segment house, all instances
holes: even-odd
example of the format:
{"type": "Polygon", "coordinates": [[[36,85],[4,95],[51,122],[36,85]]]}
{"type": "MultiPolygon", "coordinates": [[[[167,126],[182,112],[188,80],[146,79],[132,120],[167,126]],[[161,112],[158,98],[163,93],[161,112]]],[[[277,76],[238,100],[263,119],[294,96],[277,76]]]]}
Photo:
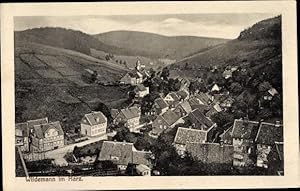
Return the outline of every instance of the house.
{"type": "Polygon", "coordinates": [[[186,145],[189,143],[205,143],[206,139],[207,133],[206,131],[196,129],[179,127],[177,130],[173,143],[175,147],[177,152],[180,156],[184,156],[186,151],[186,145]]]}
{"type": "Polygon", "coordinates": [[[174,109],[177,105],[178,103],[179,105],[180,100],[179,96],[174,92],[171,92],[167,94],[164,99],[168,104],[171,109],[174,109]]]}
{"type": "Polygon", "coordinates": [[[15,126],[15,145],[20,147],[21,151],[26,152],[27,152],[31,149],[29,147],[30,143],[29,132],[28,123],[26,122],[24,123],[16,123],[15,126]]]}
{"type": "Polygon", "coordinates": [[[207,132],[207,140],[205,141],[209,141],[213,140],[213,135],[214,131],[217,126],[217,124],[212,121],[202,113],[199,109],[196,109],[194,110],[188,114],[188,116],[183,120],[188,121],[192,124],[192,128],[202,130],[207,132]]]}
{"type": "Polygon", "coordinates": [[[208,94],[203,92],[200,92],[196,94],[193,96],[199,100],[201,104],[208,105],[210,105],[212,103],[213,99],[213,97],[208,94]]]}
{"type": "Polygon", "coordinates": [[[232,134],[234,150],[234,158],[233,165],[239,167],[248,166],[254,163],[253,159],[251,156],[256,153],[254,152],[255,148],[255,137],[256,137],[259,125],[259,122],[254,121],[250,121],[246,118],[244,119],[235,119],[233,126],[232,134]]]}
{"type": "Polygon", "coordinates": [[[206,113],[209,110],[210,106],[205,104],[199,99],[196,97],[194,96],[190,98],[189,99],[188,101],[192,109],[192,110],[197,109],[199,109],[202,113],[206,113]]]}
{"type": "Polygon", "coordinates": [[[276,141],[278,143],[282,143],[283,141],[283,125],[278,122],[275,124],[270,123],[262,122],[259,127],[257,135],[255,139],[255,142],[257,146],[257,164],[255,164],[259,167],[268,168],[268,156],[271,151],[272,147],[274,150],[276,141]]]}
{"type": "Polygon", "coordinates": [[[141,165],[137,165],[136,168],[137,173],[142,176],[151,176],[151,168],[150,168],[147,166],[143,164],[139,164],[141,165]]]}
{"type": "Polygon", "coordinates": [[[214,115],[222,111],[222,109],[218,103],[216,104],[212,107],[206,112],[206,116],[210,118],[214,115]]]}
{"type": "Polygon", "coordinates": [[[222,89],[216,84],[214,84],[212,87],[211,92],[218,92],[222,89]]]}
{"type": "Polygon", "coordinates": [[[32,120],[28,120],[27,122],[21,123],[16,123],[15,126],[15,144],[20,147],[21,151],[26,152],[27,152],[31,151],[32,141],[32,137],[34,129],[34,125],[37,125],[44,124],[48,123],[48,118],[46,117],[47,118],[43,118],[32,120]]]}
{"type": "Polygon", "coordinates": [[[141,84],[143,81],[143,76],[140,72],[136,71],[134,72],[129,72],[124,75],[120,80],[120,84],[129,84],[134,86],[138,84],[141,84]]]}
{"type": "Polygon", "coordinates": [[[81,129],[80,131],[82,135],[86,135],[90,137],[99,136],[105,135],[107,130],[107,118],[102,112],[98,111],[99,112],[92,112],[84,115],[84,116],[81,121],[81,129]]]}
{"type": "Polygon", "coordinates": [[[122,142],[110,141],[104,141],[99,154],[98,160],[101,161],[109,161],[113,162],[117,166],[120,171],[125,171],[129,163],[130,164],[138,165],[142,164],[147,166],[150,167],[151,165],[150,159],[152,155],[152,153],[147,151],[139,151],[134,147],[133,143],[122,142]]]}
{"type": "Polygon", "coordinates": [[[165,100],[161,98],[156,98],[158,99],[155,99],[154,103],[151,110],[153,110],[151,111],[157,115],[159,115],[165,113],[169,108],[169,106],[165,100]]]}
{"type": "Polygon", "coordinates": [[[179,123],[183,123],[184,122],[183,119],[174,112],[170,110],[168,110],[168,111],[161,115],[160,115],[153,121],[152,126],[153,128],[150,133],[151,135],[156,137],[156,136],[160,135],[163,131],[167,129],[172,128],[177,124],[179,123]]]}
{"type": "Polygon", "coordinates": [[[188,90],[190,85],[190,81],[188,79],[182,78],[178,78],[179,82],[180,80],[181,87],[180,85],[180,90],[188,90]]]}
{"type": "Polygon", "coordinates": [[[143,84],[139,84],[135,87],[134,92],[136,93],[136,97],[140,97],[141,98],[149,94],[149,87],[145,87],[143,84]]]}
{"type": "Polygon", "coordinates": [[[115,125],[116,124],[119,124],[120,122],[124,122],[124,125],[132,132],[137,130],[140,124],[141,111],[138,107],[134,106],[124,109],[121,109],[121,110],[117,116],[114,120],[115,125]]]}
{"type": "Polygon", "coordinates": [[[233,163],[233,159],[234,149],[232,145],[221,144],[215,143],[189,143],[186,147],[187,150],[195,160],[201,161],[203,163],[210,163],[227,164],[231,164],[233,163]]]}
{"type": "Polygon", "coordinates": [[[177,93],[178,96],[181,101],[183,101],[189,99],[189,92],[187,90],[181,89],[183,90],[179,90],[177,93]]]}
{"type": "Polygon", "coordinates": [[[47,123],[34,125],[33,132],[32,141],[32,145],[36,151],[40,151],[42,152],[52,150],[58,148],[60,148],[64,146],[64,132],[61,126],[59,121],[55,121],[57,122],[53,122],[47,123]]]}
{"type": "Polygon", "coordinates": [[[185,102],[182,102],[178,105],[177,106],[174,111],[178,116],[182,117],[186,115],[192,111],[192,109],[188,101],[183,101],[185,102]]]}

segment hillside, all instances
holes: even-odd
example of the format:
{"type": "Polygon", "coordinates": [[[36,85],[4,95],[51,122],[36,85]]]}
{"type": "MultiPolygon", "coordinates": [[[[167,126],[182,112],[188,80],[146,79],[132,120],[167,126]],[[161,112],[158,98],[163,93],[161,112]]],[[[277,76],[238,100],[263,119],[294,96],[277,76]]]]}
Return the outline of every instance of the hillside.
{"type": "Polygon", "coordinates": [[[22,41],[47,45],[55,47],[67,49],[77,51],[86,54],[90,55],[90,50],[91,48],[117,54],[128,54],[127,51],[113,46],[107,45],[103,43],[96,39],[92,36],[82,32],[69,29],[48,27],[38,28],[30,29],[23,31],[15,31],[15,40],[19,42],[22,41]]]}
{"type": "Polygon", "coordinates": [[[260,66],[260,68],[264,67],[267,63],[270,65],[274,64],[278,67],[278,71],[280,74],[281,62],[281,17],[279,16],[274,18],[269,19],[259,22],[253,26],[241,32],[240,36],[237,39],[229,41],[226,43],[212,48],[185,58],[173,64],[171,67],[172,70],[179,75],[183,75],[187,74],[193,76],[197,70],[201,70],[212,66],[228,66],[226,65],[238,66],[250,64],[252,66],[260,66]]]}
{"type": "Polygon", "coordinates": [[[115,107],[123,103],[127,97],[128,88],[116,86],[112,87],[99,85],[94,83],[87,82],[84,77],[86,74],[86,69],[97,71],[98,75],[104,80],[113,82],[117,80],[129,70],[118,65],[95,58],[75,51],[43,45],[36,43],[23,42],[16,41],[15,45],[15,92],[16,122],[47,116],[51,121],[56,120],[60,120],[65,129],[74,129],[78,124],[83,114],[95,109],[99,102],[105,102],[106,106],[115,107]]]}
{"type": "Polygon", "coordinates": [[[165,36],[151,33],[131,31],[114,31],[110,32],[93,35],[102,42],[106,44],[124,49],[126,48],[130,53],[132,55],[136,55],[148,57],[153,58],[160,58],[179,59],[185,56],[196,52],[216,45],[221,44],[227,41],[226,39],[210,38],[191,36],[165,36]]]}
{"type": "Polygon", "coordinates": [[[246,30],[242,31],[240,35],[237,39],[229,41],[223,44],[185,58],[181,60],[174,64],[176,66],[187,63],[195,68],[200,67],[213,65],[234,64],[236,63],[232,63],[232,59],[237,63],[241,62],[248,59],[254,61],[259,59],[258,56],[266,57],[268,53],[271,53],[273,49],[274,51],[281,47],[281,17],[275,17],[277,18],[268,19],[260,22],[256,24],[252,27],[246,30]]]}

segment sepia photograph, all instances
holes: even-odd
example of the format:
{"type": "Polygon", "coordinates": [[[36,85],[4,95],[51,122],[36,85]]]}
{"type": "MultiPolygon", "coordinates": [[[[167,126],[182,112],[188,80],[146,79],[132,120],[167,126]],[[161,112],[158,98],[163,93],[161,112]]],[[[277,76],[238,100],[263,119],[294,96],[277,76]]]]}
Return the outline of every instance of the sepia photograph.
{"type": "MultiPolygon", "coordinates": [[[[193,177],[218,176],[241,177],[284,177],[286,173],[286,119],[287,113],[284,107],[287,101],[284,84],[286,74],[284,74],[283,56],[283,12],[234,12],[176,12],[133,14],[126,8],[123,13],[99,14],[43,15],[13,15],[12,20],[13,63],[13,103],[14,161],[14,178],[23,178],[26,183],[41,182],[69,181],[80,182],[86,177],[168,177],[172,176],[193,177]]],[[[294,124],[294,132],[299,130],[298,124],[294,124]]]]}

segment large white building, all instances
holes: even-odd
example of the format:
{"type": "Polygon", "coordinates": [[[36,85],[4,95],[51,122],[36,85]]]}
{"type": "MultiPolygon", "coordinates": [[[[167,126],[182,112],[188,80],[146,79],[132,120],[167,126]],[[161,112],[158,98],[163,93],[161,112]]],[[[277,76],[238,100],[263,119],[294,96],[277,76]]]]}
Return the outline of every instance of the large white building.
{"type": "Polygon", "coordinates": [[[91,136],[89,137],[105,135],[106,134],[107,124],[107,119],[105,115],[101,112],[100,111],[98,112],[92,112],[88,114],[85,114],[81,121],[81,134],[84,135],[91,136]]]}

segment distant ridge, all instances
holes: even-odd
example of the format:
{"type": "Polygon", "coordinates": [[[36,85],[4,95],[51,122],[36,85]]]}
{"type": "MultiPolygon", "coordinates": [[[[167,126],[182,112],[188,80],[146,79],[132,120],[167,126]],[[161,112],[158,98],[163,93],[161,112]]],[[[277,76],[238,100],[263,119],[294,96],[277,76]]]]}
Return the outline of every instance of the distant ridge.
{"type": "Polygon", "coordinates": [[[212,38],[207,37],[187,36],[168,36],[146,32],[132,31],[121,30],[119,31],[113,31],[94,35],[94,37],[98,39],[103,43],[123,49],[127,48],[126,49],[130,51],[132,55],[139,55],[147,57],[156,58],[161,58],[178,59],[183,57],[187,55],[216,45],[221,44],[228,41],[228,39],[212,38]]]}

